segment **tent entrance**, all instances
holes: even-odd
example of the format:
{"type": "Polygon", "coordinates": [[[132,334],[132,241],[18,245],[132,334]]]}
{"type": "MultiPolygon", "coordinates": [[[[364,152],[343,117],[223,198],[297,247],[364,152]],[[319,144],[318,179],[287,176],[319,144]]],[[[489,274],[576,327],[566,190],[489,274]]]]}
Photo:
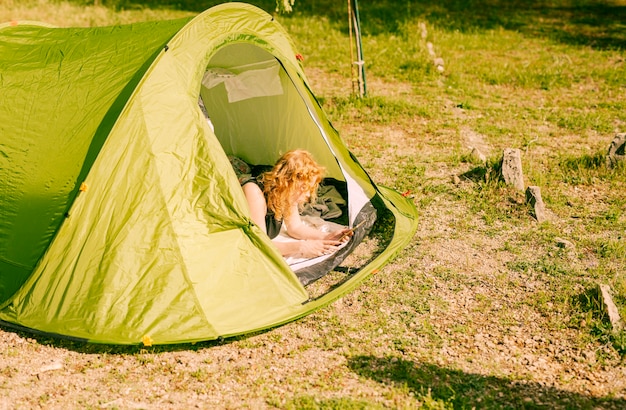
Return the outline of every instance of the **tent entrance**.
{"type": "Polygon", "coordinates": [[[371,204],[362,203],[359,215],[348,216],[348,186],[347,179],[328,145],[323,134],[294,83],[276,57],[258,46],[246,43],[235,43],[222,47],[210,60],[202,80],[199,102],[214,133],[227,155],[236,156],[252,166],[253,170],[261,171],[271,167],[282,153],[298,148],[310,151],[319,163],[327,169],[327,177],[323,185],[333,186],[345,201],[341,207],[341,216],[333,218],[330,222],[348,226],[351,220],[355,224],[362,220],[368,221],[349,245],[331,257],[317,258],[309,260],[287,260],[290,265],[303,284],[312,283],[337,266],[359,243],[375,222],[376,212],[371,204]]]}

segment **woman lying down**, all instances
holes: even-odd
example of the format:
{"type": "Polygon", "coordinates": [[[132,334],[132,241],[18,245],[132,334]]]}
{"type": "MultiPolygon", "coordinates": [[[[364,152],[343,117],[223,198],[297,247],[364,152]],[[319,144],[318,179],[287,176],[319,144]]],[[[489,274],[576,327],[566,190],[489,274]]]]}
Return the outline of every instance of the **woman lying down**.
{"type": "Polygon", "coordinates": [[[310,201],[314,201],[318,187],[323,178],[325,169],[316,163],[309,152],[302,150],[294,150],[286,153],[277,161],[271,171],[262,174],[255,178],[250,177],[240,181],[250,209],[252,220],[272,239],[274,244],[284,257],[312,258],[333,253],[352,236],[353,231],[347,227],[330,232],[324,232],[306,224],[302,219],[299,212],[302,205],[310,201]],[[274,239],[280,234],[283,223],[288,235],[297,241],[279,241],[274,239]]]}

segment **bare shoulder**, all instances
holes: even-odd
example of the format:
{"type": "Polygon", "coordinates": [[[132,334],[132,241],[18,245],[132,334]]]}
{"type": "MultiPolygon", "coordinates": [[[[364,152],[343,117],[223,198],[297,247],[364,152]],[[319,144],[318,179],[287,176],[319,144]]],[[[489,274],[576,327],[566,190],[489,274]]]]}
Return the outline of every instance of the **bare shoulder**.
{"type": "Polygon", "coordinates": [[[265,197],[263,192],[257,184],[253,182],[248,182],[242,186],[243,191],[247,201],[252,209],[262,209],[264,213],[266,209],[266,202],[265,197]]]}
{"type": "Polygon", "coordinates": [[[259,186],[254,182],[253,181],[249,181],[242,186],[242,188],[246,196],[251,195],[255,196],[259,195],[263,196],[263,193],[259,186]]]}

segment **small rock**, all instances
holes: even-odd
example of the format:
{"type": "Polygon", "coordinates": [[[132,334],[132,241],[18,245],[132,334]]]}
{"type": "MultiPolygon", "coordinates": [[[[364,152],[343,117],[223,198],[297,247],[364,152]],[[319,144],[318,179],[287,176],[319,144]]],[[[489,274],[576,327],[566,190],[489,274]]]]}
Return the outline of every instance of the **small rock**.
{"type": "Polygon", "coordinates": [[[430,55],[434,57],[436,54],[435,55],[433,44],[431,42],[427,42],[427,48],[429,55],[430,55]]]}
{"type": "Polygon", "coordinates": [[[443,72],[444,70],[444,60],[440,57],[438,57],[434,59],[434,64],[439,72],[443,72]]]}
{"type": "Polygon", "coordinates": [[[559,248],[570,250],[575,250],[575,247],[573,243],[567,240],[558,237],[556,238],[555,239],[556,243],[559,248]]]}
{"type": "Polygon", "coordinates": [[[607,155],[607,166],[616,166],[618,162],[626,161],[626,133],[620,133],[615,136],[609,147],[607,155]]]}
{"type": "Polygon", "coordinates": [[[534,215],[536,219],[539,223],[546,221],[548,218],[546,210],[545,205],[542,199],[540,189],[538,186],[529,186],[526,191],[526,201],[533,207],[534,215]]]}
{"type": "Polygon", "coordinates": [[[419,22],[418,24],[418,28],[420,29],[421,38],[426,40],[427,36],[427,28],[425,23],[423,22],[419,22]]]}
{"type": "Polygon", "coordinates": [[[470,154],[472,157],[473,158],[483,163],[487,162],[486,161],[486,157],[481,151],[474,147],[472,150],[470,154]]]}
{"type": "Polygon", "coordinates": [[[57,370],[63,369],[63,364],[60,362],[53,362],[51,363],[43,366],[39,368],[40,369],[36,372],[37,374],[57,370]]]}
{"type": "Polygon", "coordinates": [[[596,362],[596,356],[595,352],[591,351],[583,351],[583,355],[588,362],[592,363],[592,364],[596,362]]]}
{"type": "Polygon", "coordinates": [[[546,368],[548,363],[546,359],[541,357],[537,359],[534,364],[536,368],[544,369],[546,368]]]}
{"type": "Polygon", "coordinates": [[[603,308],[608,315],[611,324],[614,332],[619,332],[623,327],[623,323],[620,316],[617,308],[613,301],[611,294],[611,289],[608,285],[604,284],[600,284],[598,288],[598,295],[600,300],[603,304],[603,308]]]}
{"type": "Polygon", "coordinates": [[[520,191],[524,190],[524,182],[521,159],[521,153],[519,149],[514,149],[508,148],[504,150],[502,162],[502,177],[506,183],[513,186],[520,191]]]}
{"type": "Polygon", "coordinates": [[[566,255],[571,259],[575,259],[577,257],[575,245],[571,242],[565,239],[557,237],[555,239],[557,247],[558,247],[566,251],[566,255]]]}

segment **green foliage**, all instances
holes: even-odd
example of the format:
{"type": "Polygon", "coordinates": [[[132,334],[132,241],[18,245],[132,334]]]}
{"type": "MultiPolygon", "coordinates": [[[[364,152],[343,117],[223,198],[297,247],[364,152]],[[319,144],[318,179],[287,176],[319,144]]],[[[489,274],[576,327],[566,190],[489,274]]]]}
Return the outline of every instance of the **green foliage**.
{"type": "Polygon", "coordinates": [[[290,401],[280,408],[287,410],[369,410],[384,409],[384,406],[364,401],[341,397],[343,398],[321,400],[310,396],[302,396],[290,401]]]}

